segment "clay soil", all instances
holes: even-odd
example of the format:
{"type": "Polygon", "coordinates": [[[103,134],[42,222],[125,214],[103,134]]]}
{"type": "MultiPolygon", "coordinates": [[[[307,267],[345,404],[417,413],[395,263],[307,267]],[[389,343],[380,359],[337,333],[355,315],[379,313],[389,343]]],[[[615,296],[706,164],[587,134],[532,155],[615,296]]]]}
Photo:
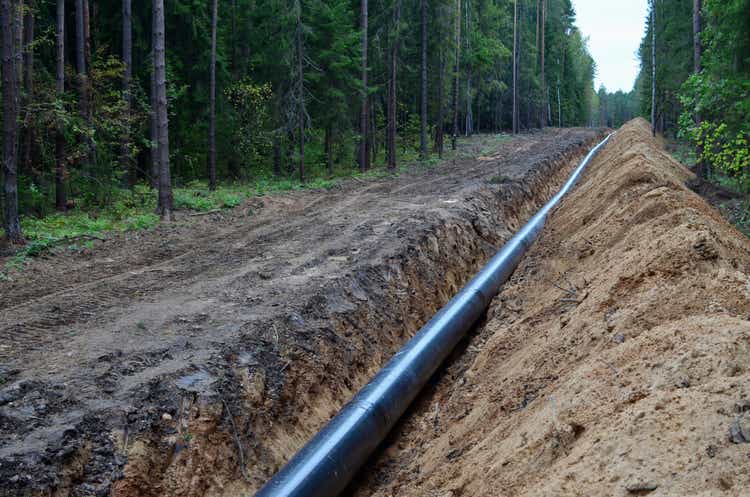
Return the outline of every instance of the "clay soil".
{"type": "Polygon", "coordinates": [[[750,241],[686,186],[693,174],[669,156],[650,136],[647,122],[638,119],[622,128],[593,163],[575,191],[552,216],[543,234],[490,309],[485,323],[420,400],[349,493],[356,496],[462,497],[475,496],[531,497],[546,496],[749,496],[750,488],[750,241]]]}
{"type": "MultiPolygon", "coordinates": [[[[255,199],[229,213],[190,217],[152,231],[111,235],[92,249],[34,259],[13,280],[0,283],[0,495],[247,496],[277,470],[559,187],[581,157],[601,137],[601,131],[553,130],[502,140],[491,137],[469,142],[458,158],[435,168],[418,168],[397,178],[347,182],[331,192],[304,191],[255,199]]],[[[684,196],[697,206],[692,240],[679,246],[687,258],[703,233],[704,259],[686,258],[684,263],[705,269],[707,289],[674,300],[674,312],[684,312],[677,302],[687,301],[702,309],[715,300],[716,313],[688,320],[693,329],[702,321],[710,333],[695,333],[695,349],[714,347],[709,355],[686,359],[691,388],[679,391],[702,404],[707,399],[729,412],[747,360],[737,362],[737,375],[723,382],[720,398],[708,393],[698,373],[709,361],[729,362],[738,346],[740,320],[727,313],[748,312],[744,295],[737,286],[735,302],[723,298],[740,274],[724,255],[731,250],[740,269],[746,257],[746,248],[733,231],[705,222],[705,207],[676,186],[666,187],[652,202],[666,210],[684,196]]],[[[561,296],[542,285],[557,327],[533,327],[520,313],[510,341],[499,321],[490,326],[499,345],[489,366],[480,360],[468,375],[469,386],[480,377],[509,372],[511,345],[533,336],[557,337],[561,315],[571,317],[566,330],[577,330],[587,321],[582,310],[601,304],[593,289],[579,308],[560,314],[556,302],[561,296]]],[[[653,302],[654,312],[626,307],[631,292],[650,288],[652,278],[666,278],[661,269],[652,275],[633,275],[605,310],[616,332],[626,333],[624,345],[610,345],[607,331],[580,350],[566,342],[570,354],[588,354],[592,347],[633,352],[642,342],[632,333],[634,323],[656,320],[667,308],[662,298],[653,302]]],[[[440,401],[441,431],[516,402],[505,395],[470,402],[471,389],[458,388],[454,405],[440,401]],[[477,414],[447,422],[463,408],[477,414]]],[[[549,238],[532,259],[540,265],[539,277],[574,268],[570,277],[581,286],[584,273],[590,283],[596,276],[561,261],[549,238]]],[[[517,311],[501,305],[494,312],[533,312],[533,289],[519,281],[506,295],[513,297],[517,311]]],[[[454,488],[460,477],[479,485],[482,480],[456,459],[448,475],[433,484],[440,488],[454,488]]],[[[735,454],[720,440],[730,415],[710,417],[719,461],[735,454]]],[[[602,272],[606,238],[591,229],[593,251],[583,262],[599,261],[602,272]]],[[[538,398],[527,409],[550,405],[543,397],[542,368],[528,385],[538,398]]],[[[526,436],[531,444],[548,428],[545,413],[526,436]]],[[[590,373],[615,385],[624,378],[598,367],[590,373]]],[[[589,226],[599,225],[604,205],[591,209],[589,226]]],[[[596,431],[589,417],[575,421],[585,427],[584,438],[596,431]]],[[[484,428],[464,437],[467,444],[488,434],[484,428]]],[[[669,171],[653,166],[653,174],[675,182],[669,171]]],[[[625,376],[625,367],[615,355],[606,359],[625,376]]],[[[634,189],[651,184],[633,172],[634,189]]],[[[506,428],[516,446],[522,430],[506,428]]],[[[682,405],[670,400],[660,415],[682,405]]],[[[503,470],[522,467],[513,457],[503,470]]],[[[646,388],[638,407],[651,401],[646,388]]],[[[561,406],[557,420],[569,419],[561,406]]],[[[656,419],[650,411],[640,424],[656,419]]],[[[463,441],[462,458],[471,453],[463,441]]],[[[574,246],[564,240],[565,255],[574,246]]],[[[589,383],[575,383],[588,393],[589,383]]],[[[423,482],[431,473],[423,466],[423,482]]]]}

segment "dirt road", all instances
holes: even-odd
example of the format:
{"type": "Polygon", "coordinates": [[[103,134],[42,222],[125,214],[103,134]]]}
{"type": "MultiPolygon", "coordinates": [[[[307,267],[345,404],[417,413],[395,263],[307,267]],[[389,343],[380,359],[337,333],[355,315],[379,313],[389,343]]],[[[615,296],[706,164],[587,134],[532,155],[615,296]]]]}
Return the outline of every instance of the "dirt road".
{"type": "Polygon", "coordinates": [[[147,232],[116,235],[85,253],[36,260],[11,282],[0,283],[0,495],[80,495],[163,496],[246,495],[261,484],[364,383],[559,186],[580,157],[602,133],[590,130],[549,131],[506,140],[481,140],[463,150],[464,158],[430,169],[416,170],[393,179],[348,183],[331,192],[300,192],[257,199],[230,213],[188,219],[147,232]]]}
{"type": "Polygon", "coordinates": [[[350,493],[356,496],[456,497],[461,496],[532,497],[547,496],[749,496],[750,487],[750,241],[721,218],[718,213],[684,185],[693,175],[669,156],[651,138],[647,122],[638,119],[619,131],[589,168],[580,185],[550,219],[544,233],[489,310],[487,322],[423,397],[350,493]]]}

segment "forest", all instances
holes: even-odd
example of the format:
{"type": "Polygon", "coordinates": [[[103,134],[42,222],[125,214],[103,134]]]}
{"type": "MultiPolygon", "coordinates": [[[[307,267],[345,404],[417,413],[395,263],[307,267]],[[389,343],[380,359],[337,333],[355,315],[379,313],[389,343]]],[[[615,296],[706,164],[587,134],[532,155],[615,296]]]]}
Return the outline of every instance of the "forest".
{"type": "Polygon", "coordinates": [[[598,94],[601,125],[618,126],[631,117],[639,115],[651,120],[654,132],[690,146],[698,174],[704,179],[727,183],[745,193],[750,187],[750,43],[750,0],[650,0],[645,32],[638,53],[642,69],[630,94],[609,94],[601,90],[598,94]]]}
{"type": "Polygon", "coordinates": [[[245,192],[327,185],[332,178],[378,170],[394,173],[404,161],[433,161],[456,148],[457,137],[506,130],[514,132],[541,127],[591,124],[594,65],[569,0],[239,0],[149,2],[77,0],[2,0],[3,204],[4,231],[10,242],[23,243],[25,226],[28,238],[40,237],[40,219],[55,219],[55,223],[131,227],[148,226],[173,216],[174,209],[207,206],[234,206],[245,192]]]}

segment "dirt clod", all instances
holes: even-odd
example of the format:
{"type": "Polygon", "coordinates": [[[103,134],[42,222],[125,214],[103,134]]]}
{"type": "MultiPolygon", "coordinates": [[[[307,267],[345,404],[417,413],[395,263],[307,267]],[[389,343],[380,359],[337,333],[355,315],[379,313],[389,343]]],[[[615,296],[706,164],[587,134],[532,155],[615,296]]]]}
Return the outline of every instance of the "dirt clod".
{"type": "Polygon", "coordinates": [[[734,420],[730,427],[729,433],[730,441],[735,444],[750,443],[750,417],[742,416],[734,420]]]}

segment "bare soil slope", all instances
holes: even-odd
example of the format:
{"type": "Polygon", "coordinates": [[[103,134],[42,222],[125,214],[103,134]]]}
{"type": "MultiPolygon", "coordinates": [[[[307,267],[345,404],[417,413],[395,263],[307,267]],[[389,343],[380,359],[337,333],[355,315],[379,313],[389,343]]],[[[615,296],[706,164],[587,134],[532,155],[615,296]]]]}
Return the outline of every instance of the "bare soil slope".
{"type": "Polygon", "coordinates": [[[581,184],[552,216],[543,235],[490,310],[486,326],[472,339],[466,354],[448,368],[373,465],[351,492],[356,495],[427,497],[490,496],[522,497],[561,496],[749,496],[750,486],[750,242],[684,184],[693,175],[652,141],[646,122],[638,119],[623,127],[592,164],[581,184]]]}
{"type": "Polygon", "coordinates": [[[335,192],[302,192],[268,197],[224,214],[188,220],[150,232],[115,235],[91,252],[36,261],[13,281],[0,285],[0,495],[234,496],[252,493],[299,448],[483,263],[554,192],[601,132],[590,130],[549,131],[491,143],[491,149],[464,149],[464,159],[377,182],[350,182],[335,192]]]}

